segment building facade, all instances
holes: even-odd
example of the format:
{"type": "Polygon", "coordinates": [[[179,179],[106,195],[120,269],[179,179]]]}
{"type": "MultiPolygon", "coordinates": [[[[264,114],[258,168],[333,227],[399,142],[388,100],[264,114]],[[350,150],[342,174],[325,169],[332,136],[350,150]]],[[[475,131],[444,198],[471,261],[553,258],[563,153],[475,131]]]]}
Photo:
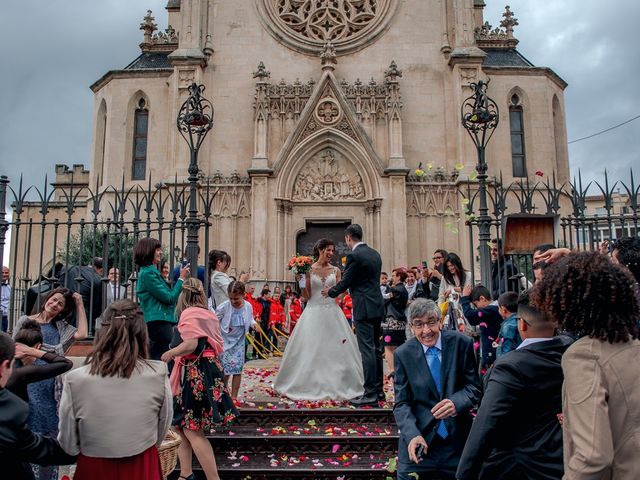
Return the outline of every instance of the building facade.
{"type": "Polygon", "coordinates": [[[468,256],[468,229],[464,229],[464,204],[460,191],[473,184],[477,153],[459,119],[462,102],[471,94],[470,83],[490,79],[488,93],[500,108],[500,123],[486,151],[490,176],[503,176],[503,181],[535,180],[536,172],[554,173],[560,183],[568,180],[569,172],[563,96],[566,83],[550,69],[533,65],[517,51],[513,31],[518,22],[507,7],[499,27],[494,28],[483,20],[483,0],[169,0],[169,27],[160,32],[150,11],[142,22],[141,55],[122,70],[110,71],[91,86],[95,96],[94,137],[89,184],[102,192],[111,185],[182,184],[186,181],[189,153],[176,127],[176,117],[192,83],[203,84],[215,111],[213,130],[206,139],[199,154],[200,175],[220,185],[210,229],[211,245],[231,253],[234,271],[250,270],[252,278],[291,279],[285,267],[290,254],[307,251],[313,240],[326,235],[342,241],[341,231],[351,222],[363,225],[366,241],[381,252],[385,268],[417,264],[441,246],[468,256]]]}

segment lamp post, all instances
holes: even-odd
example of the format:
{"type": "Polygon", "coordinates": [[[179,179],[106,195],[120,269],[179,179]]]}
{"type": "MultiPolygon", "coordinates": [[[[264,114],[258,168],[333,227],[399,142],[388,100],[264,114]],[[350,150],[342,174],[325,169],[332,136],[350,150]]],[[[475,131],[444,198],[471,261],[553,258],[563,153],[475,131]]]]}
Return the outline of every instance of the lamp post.
{"type": "Polygon", "coordinates": [[[488,214],[487,195],[487,165],[485,155],[486,147],[499,122],[499,111],[495,102],[487,96],[486,92],[488,84],[480,80],[469,85],[473,92],[471,96],[464,100],[461,109],[461,115],[462,125],[469,134],[476,147],[478,160],[476,168],[479,187],[479,215],[478,219],[479,233],[479,247],[482,284],[491,290],[491,269],[490,246],[491,232],[490,234],[491,220],[488,214]]]}
{"type": "Polygon", "coordinates": [[[189,146],[190,156],[190,161],[188,170],[190,191],[188,216],[186,221],[187,227],[187,257],[191,267],[191,276],[197,278],[198,254],[198,234],[201,222],[198,216],[197,198],[198,194],[198,152],[207,133],[212,129],[214,112],[212,104],[202,96],[205,86],[194,83],[188,88],[189,96],[180,108],[176,121],[177,128],[189,146]]]}

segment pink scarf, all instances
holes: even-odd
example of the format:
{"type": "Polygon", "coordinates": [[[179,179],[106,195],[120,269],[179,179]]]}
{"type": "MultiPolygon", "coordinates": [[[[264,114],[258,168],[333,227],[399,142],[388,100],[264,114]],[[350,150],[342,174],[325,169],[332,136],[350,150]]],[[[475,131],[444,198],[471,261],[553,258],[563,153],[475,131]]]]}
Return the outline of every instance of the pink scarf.
{"type": "MultiPolygon", "coordinates": [[[[178,325],[178,331],[183,341],[202,338],[207,338],[208,348],[202,355],[203,357],[216,356],[223,352],[223,340],[220,331],[220,326],[219,321],[216,315],[208,310],[198,307],[189,307],[182,312],[178,325]]],[[[173,396],[177,396],[181,394],[181,383],[186,355],[185,357],[180,356],[176,357],[173,369],[170,378],[171,387],[173,396]]]]}

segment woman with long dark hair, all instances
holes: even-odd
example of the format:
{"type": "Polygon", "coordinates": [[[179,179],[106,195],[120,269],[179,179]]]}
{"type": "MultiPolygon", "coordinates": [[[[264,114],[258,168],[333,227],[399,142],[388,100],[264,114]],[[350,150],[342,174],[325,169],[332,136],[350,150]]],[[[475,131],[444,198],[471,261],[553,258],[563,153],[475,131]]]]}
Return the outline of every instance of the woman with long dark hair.
{"type": "Polygon", "coordinates": [[[148,331],[150,343],[150,359],[159,360],[163,353],[167,351],[172,337],[173,327],[177,322],[175,315],[175,305],[181,290],[183,282],[189,273],[189,265],[180,268],[180,275],[173,288],[166,282],[158,268],[163,258],[162,246],[156,238],[143,238],[137,242],[134,248],[134,261],[139,267],[136,285],[137,299],[144,316],[148,331]]]}
{"type": "Polygon", "coordinates": [[[211,301],[214,310],[225,301],[228,300],[228,287],[232,280],[227,273],[231,263],[231,257],[225,251],[213,249],[209,253],[209,262],[211,301]]]}
{"type": "Polygon", "coordinates": [[[84,366],[67,374],[60,406],[60,444],[69,454],[79,455],[74,480],[163,480],[157,448],[163,440],[170,425],[172,413],[172,402],[166,366],[163,362],[148,360],[148,336],[143,314],[137,305],[129,300],[118,300],[109,306],[103,315],[92,352],[88,355],[84,366]]]}
{"type": "MultiPolygon", "coordinates": [[[[67,288],[60,287],[54,289],[44,298],[40,312],[34,315],[21,317],[16,324],[14,331],[14,338],[27,320],[35,320],[40,326],[43,339],[42,349],[62,356],[73,344],[77,340],[81,340],[87,337],[88,329],[87,319],[82,297],[79,293],[73,293],[67,288]],[[77,326],[73,326],[69,322],[75,309],[77,326]]],[[[32,431],[46,435],[56,437],[58,429],[58,403],[62,390],[62,384],[59,376],[32,383],[27,386],[30,407],[28,424],[32,431]]],[[[58,466],[45,466],[33,465],[34,474],[37,480],[58,480],[58,466]]],[[[37,359],[36,365],[44,364],[43,360],[37,359]]]]}
{"type": "Polygon", "coordinates": [[[340,279],[341,274],[339,269],[330,264],[336,248],[332,240],[320,239],[314,247],[314,255],[317,260],[306,274],[305,295],[309,300],[287,343],[274,388],[281,394],[297,400],[319,400],[323,399],[346,400],[362,395],[364,379],[361,358],[356,339],[341,309],[333,298],[326,298],[321,295],[322,288],[334,286],[340,279]]]}
{"type": "Polygon", "coordinates": [[[440,283],[438,299],[438,305],[453,297],[454,301],[461,296],[464,287],[471,284],[471,273],[465,270],[459,256],[454,253],[449,253],[445,259],[442,279],[440,283]]]}
{"type": "Polygon", "coordinates": [[[596,478],[633,479],[640,478],[640,463],[638,459],[638,424],[636,420],[640,417],[640,381],[637,370],[640,363],[640,342],[638,338],[637,322],[640,317],[640,300],[634,285],[636,280],[628,271],[598,252],[582,252],[570,254],[546,268],[542,277],[534,286],[532,300],[539,310],[557,323],[559,328],[578,338],[563,355],[562,364],[564,375],[563,400],[564,478],[575,480],[596,478]]]}

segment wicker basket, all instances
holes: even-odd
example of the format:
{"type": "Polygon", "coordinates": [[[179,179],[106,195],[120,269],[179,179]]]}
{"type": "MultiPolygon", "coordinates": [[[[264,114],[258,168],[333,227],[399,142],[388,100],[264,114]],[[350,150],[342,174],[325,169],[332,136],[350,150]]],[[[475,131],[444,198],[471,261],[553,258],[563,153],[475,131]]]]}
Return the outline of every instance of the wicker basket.
{"type": "Polygon", "coordinates": [[[175,469],[177,462],[177,457],[178,447],[182,440],[179,434],[171,430],[169,430],[158,450],[163,476],[165,479],[175,469]]]}

